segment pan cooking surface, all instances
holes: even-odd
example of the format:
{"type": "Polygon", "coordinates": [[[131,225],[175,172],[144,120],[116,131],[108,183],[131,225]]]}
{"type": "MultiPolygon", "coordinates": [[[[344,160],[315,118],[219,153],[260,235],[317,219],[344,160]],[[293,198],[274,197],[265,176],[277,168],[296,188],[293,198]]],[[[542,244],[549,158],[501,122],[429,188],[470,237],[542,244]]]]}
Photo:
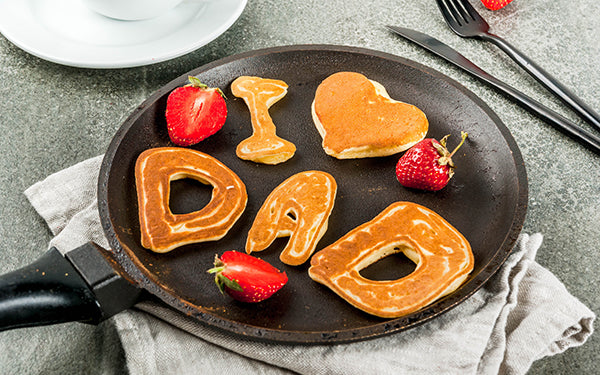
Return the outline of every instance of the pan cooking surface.
{"type": "MultiPolygon", "coordinates": [[[[365,49],[334,46],[292,46],[256,51],[226,58],[199,68],[174,80],[147,99],[125,122],[114,138],[105,157],[99,180],[99,205],[104,227],[117,260],[137,283],[173,307],[210,325],[254,338],[280,342],[319,343],[355,341],[403,330],[435,317],[466,299],[493,275],[509,254],[520,232],[526,211],[527,195],[526,175],[520,153],[511,135],[495,114],[479,99],[459,84],[426,67],[399,57],[365,49]],[[254,254],[288,273],[289,283],[273,297],[259,304],[243,304],[221,295],[206,270],[211,267],[215,255],[234,249],[243,252],[248,231],[259,208],[269,193],[287,177],[304,170],[322,170],[333,174],[338,184],[337,197],[327,232],[320,242],[317,250],[333,242],[355,227],[369,220],[394,201],[412,201],[433,209],[464,234],[473,247],[476,267],[464,285],[454,293],[416,313],[396,319],[381,319],[355,309],[328,289],[310,279],[307,272],[309,262],[297,268],[280,263],[279,254],[287,242],[287,238],[278,239],[268,250],[254,254]],[[221,88],[227,96],[228,118],[222,130],[192,148],[213,155],[238,174],[247,186],[249,199],[245,213],[221,241],[184,246],[166,254],[156,254],[140,246],[134,167],[137,156],[147,148],[172,145],[168,138],[164,116],[166,97],[171,90],[186,83],[188,75],[196,75],[207,85],[221,88]],[[449,149],[459,142],[461,129],[469,133],[468,140],[455,157],[456,173],[446,188],[435,193],[405,189],[396,181],[394,168],[399,156],[340,161],[325,154],[321,147],[321,138],[312,121],[310,107],[317,85],[329,75],[341,71],[355,71],[383,84],[392,98],[415,105],[425,112],[430,123],[429,137],[440,138],[450,133],[449,149]],[[235,148],[239,142],[251,135],[250,114],[243,100],[231,94],[230,83],[241,74],[284,80],[289,86],[288,94],[269,109],[279,135],[297,146],[295,157],[274,167],[237,159],[235,148]]],[[[210,199],[211,188],[187,179],[172,184],[171,210],[179,213],[197,210],[210,199]]],[[[362,271],[363,276],[379,280],[394,279],[410,274],[415,265],[400,253],[384,259],[362,271]]]]}

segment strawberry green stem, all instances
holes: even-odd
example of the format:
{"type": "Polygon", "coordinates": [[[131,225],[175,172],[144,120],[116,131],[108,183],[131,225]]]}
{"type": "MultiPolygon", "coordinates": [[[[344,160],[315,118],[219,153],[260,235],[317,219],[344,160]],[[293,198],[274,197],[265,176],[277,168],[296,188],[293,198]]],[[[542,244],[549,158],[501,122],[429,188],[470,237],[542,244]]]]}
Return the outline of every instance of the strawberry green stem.
{"type": "Polygon", "coordinates": [[[224,266],[217,266],[212,268],[208,270],[207,271],[207,272],[212,274],[213,273],[218,273],[222,272],[225,268],[224,266]]]}
{"type": "Polygon", "coordinates": [[[194,76],[188,76],[188,81],[190,82],[186,86],[196,87],[205,90],[215,90],[225,99],[227,98],[226,97],[223,91],[219,88],[209,88],[207,84],[202,83],[200,79],[194,76]]]}
{"type": "Polygon", "coordinates": [[[200,79],[194,76],[188,76],[189,83],[188,86],[196,87],[204,89],[208,88],[208,86],[200,81],[200,79]]]}
{"type": "Polygon", "coordinates": [[[216,276],[215,280],[220,289],[223,290],[223,286],[236,291],[241,292],[243,291],[243,289],[236,280],[233,280],[228,278],[224,275],[222,273],[218,273],[216,276]]]}
{"type": "Polygon", "coordinates": [[[463,144],[468,136],[468,133],[463,131],[461,133],[462,140],[461,141],[456,147],[450,154],[448,157],[451,158],[463,144]]]}
{"type": "Polygon", "coordinates": [[[447,139],[449,138],[450,134],[445,135],[442,139],[441,138],[439,142],[445,149],[446,147],[447,139]]]}

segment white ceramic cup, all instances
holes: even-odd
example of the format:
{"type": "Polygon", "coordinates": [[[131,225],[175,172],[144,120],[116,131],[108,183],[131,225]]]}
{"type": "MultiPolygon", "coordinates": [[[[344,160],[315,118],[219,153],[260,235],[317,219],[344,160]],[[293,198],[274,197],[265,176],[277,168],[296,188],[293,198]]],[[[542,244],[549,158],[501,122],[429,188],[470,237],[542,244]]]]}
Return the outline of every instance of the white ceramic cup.
{"type": "Polygon", "coordinates": [[[166,13],[184,0],[82,0],[85,5],[92,10],[104,16],[120,20],[129,20],[127,21],[150,19],[166,13]]]}

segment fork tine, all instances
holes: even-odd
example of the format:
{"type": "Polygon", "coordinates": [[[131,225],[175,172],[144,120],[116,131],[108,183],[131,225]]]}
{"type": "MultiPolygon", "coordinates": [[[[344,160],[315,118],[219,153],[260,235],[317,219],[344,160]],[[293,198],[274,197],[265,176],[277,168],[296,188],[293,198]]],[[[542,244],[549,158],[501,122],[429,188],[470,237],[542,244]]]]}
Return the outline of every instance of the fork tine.
{"type": "Polygon", "coordinates": [[[473,7],[468,0],[436,0],[439,7],[449,27],[457,34],[462,37],[480,37],[486,34],[489,29],[489,25],[487,23],[473,7]]]}
{"type": "Polygon", "coordinates": [[[458,26],[462,26],[462,24],[461,20],[457,19],[455,16],[455,14],[452,9],[445,0],[436,0],[437,3],[439,8],[443,15],[444,19],[448,22],[451,27],[458,26]],[[453,24],[457,24],[458,25],[453,25],[453,24]]]}
{"type": "Polygon", "coordinates": [[[468,1],[469,0],[459,0],[466,12],[470,15],[473,20],[473,21],[478,22],[483,24],[487,24],[487,23],[468,1]]]}
{"type": "Polygon", "coordinates": [[[469,12],[465,9],[466,5],[464,3],[468,4],[469,6],[471,5],[467,2],[469,1],[453,0],[449,0],[449,1],[454,9],[454,13],[457,18],[459,14],[463,22],[461,22],[462,24],[469,23],[470,20],[473,20],[473,18],[469,12]]]}

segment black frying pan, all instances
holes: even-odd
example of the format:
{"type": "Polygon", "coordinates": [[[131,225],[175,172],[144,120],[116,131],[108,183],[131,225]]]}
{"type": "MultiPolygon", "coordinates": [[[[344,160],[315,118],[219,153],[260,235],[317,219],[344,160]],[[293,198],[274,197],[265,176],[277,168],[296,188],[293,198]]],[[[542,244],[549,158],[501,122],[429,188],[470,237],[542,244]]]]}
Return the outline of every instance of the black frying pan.
{"type": "MultiPolygon", "coordinates": [[[[526,211],[527,189],[526,173],[518,147],[507,129],[485,103],[458,83],[431,69],[399,57],[366,49],[335,46],[293,46],[260,50],[229,57],[201,67],[171,82],[148,98],[125,122],[115,136],[105,156],[99,178],[99,211],[112,251],[104,251],[90,244],[67,254],[67,260],[77,268],[82,280],[69,281],[78,292],[48,308],[38,303],[35,308],[44,308],[43,313],[31,313],[5,324],[6,328],[71,320],[99,321],[130,306],[141,298],[154,298],[204,323],[234,333],[262,340],[299,343],[338,343],[365,339],[403,330],[431,319],[454,307],[474,293],[495,273],[510,253],[521,230],[526,211]],[[277,240],[269,249],[255,254],[288,273],[289,283],[272,298],[258,304],[240,303],[220,294],[206,270],[211,267],[215,255],[231,249],[243,251],[247,233],[258,209],[269,193],[286,178],[298,172],[312,169],[327,171],[336,178],[338,185],[337,197],[327,232],[317,248],[328,245],[353,228],[371,219],[391,203],[397,201],[412,201],[433,209],[461,231],[471,243],[475,258],[475,268],[465,284],[452,294],[413,314],[395,319],[381,319],[356,310],[328,289],[310,279],[307,273],[308,264],[293,267],[282,264],[277,257],[288,239],[277,240]],[[222,88],[227,95],[228,119],[222,130],[193,148],[214,156],[238,174],[248,187],[249,200],[245,213],[221,241],[184,246],[166,254],[156,254],[140,246],[134,174],[134,164],[139,154],[149,148],[170,145],[164,117],[166,98],[171,90],[186,83],[188,75],[195,75],[208,85],[222,88]],[[340,161],[326,155],[321,147],[321,139],[311,119],[310,106],[317,86],[326,76],[339,71],[355,71],[383,84],[392,98],[416,105],[425,112],[430,122],[429,137],[438,138],[450,133],[449,148],[459,142],[461,129],[469,133],[469,139],[455,158],[456,174],[444,190],[434,193],[405,189],[396,182],[394,169],[398,156],[340,161]],[[289,84],[288,94],[270,109],[279,136],[297,144],[296,156],[277,166],[262,165],[237,159],[235,146],[251,134],[250,115],[244,102],[230,93],[229,84],[240,75],[252,75],[283,80],[289,84]],[[78,291],[81,285],[91,285],[91,290],[78,291]]],[[[171,209],[178,214],[199,209],[210,199],[210,187],[182,179],[172,185],[171,209]]],[[[395,279],[409,274],[415,266],[402,255],[394,255],[380,261],[362,271],[365,277],[376,279],[395,279]]],[[[46,267],[43,260],[25,270],[35,278],[35,269],[58,269],[53,288],[62,290],[64,259],[46,254],[46,258],[60,266],[46,267]]],[[[22,270],[8,276],[14,280],[22,277],[22,270]]],[[[49,286],[43,283],[33,289],[42,290],[49,286]]]]}

